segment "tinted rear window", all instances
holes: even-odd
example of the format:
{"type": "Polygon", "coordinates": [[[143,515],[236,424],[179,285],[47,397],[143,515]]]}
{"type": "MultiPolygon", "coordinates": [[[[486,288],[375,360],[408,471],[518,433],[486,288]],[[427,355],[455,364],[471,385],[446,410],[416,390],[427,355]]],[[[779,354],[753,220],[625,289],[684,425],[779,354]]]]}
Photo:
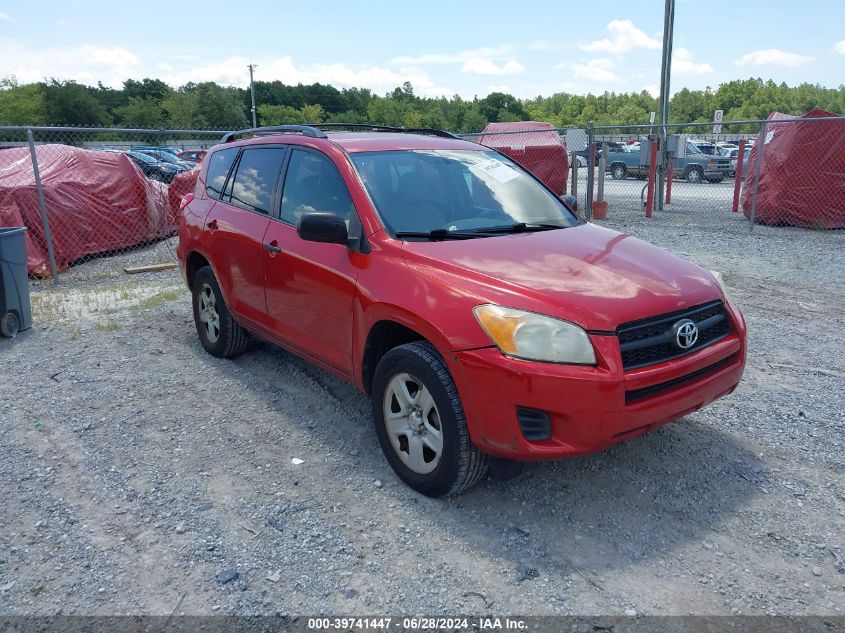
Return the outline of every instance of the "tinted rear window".
{"type": "Polygon", "coordinates": [[[213,153],[210,158],[206,180],[206,192],[208,196],[217,199],[221,198],[228,174],[237,155],[238,151],[237,146],[219,151],[213,153]]]}
{"type": "Polygon", "coordinates": [[[283,146],[274,148],[255,148],[245,149],[240,159],[231,189],[230,200],[231,204],[259,213],[270,214],[273,201],[274,188],[279,175],[285,152],[283,146]]]}

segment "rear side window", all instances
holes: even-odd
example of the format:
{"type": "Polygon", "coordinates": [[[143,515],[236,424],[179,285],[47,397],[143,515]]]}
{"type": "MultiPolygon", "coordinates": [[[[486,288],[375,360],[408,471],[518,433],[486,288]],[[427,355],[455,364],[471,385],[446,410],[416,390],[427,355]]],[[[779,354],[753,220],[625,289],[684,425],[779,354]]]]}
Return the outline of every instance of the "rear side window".
{"type": "Polygon", "coordinates": [[[210,198],[221,199],[223,195],[223,189],[225,185],[227,177],[238,152],[238,148],[235,147],[218,151],[213,153],[210,158],[206,179],[206,193],[210,198]]]}
{"type": "Polygon", "coordinates": [[[299,219],[304,213],[315,212],[331,213],[345,220],[349,221],[353,215],[354,207],[347,187],[340,173],[331,160],[324,156],[294,149],[286,175],[281,208],[281,219],[289,224],[298,225],[299,219]]]}
{"type": "Polygon", "coordinates": [[[269,215],[273,204],[274,188],[280,172],[286,149],[279,147],[275,148],[253,148],[245,149],[238,164],[231,190],[227,195],[231,204],[252,211],[269,215]]]}

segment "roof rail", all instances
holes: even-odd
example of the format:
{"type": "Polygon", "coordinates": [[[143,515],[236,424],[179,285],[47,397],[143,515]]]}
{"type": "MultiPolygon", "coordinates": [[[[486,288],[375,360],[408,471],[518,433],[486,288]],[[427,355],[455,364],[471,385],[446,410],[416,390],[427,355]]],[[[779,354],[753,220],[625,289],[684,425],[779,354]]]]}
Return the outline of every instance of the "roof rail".
{"type": "Polygon", "coordinates": [[[446,131],[434,128],[409,128],[371,124],[349,123],[326,123],[324,124],[317,124],[313,127],[330,130],[346,128],[368,130],[378,132],[407,133],[424,134],[448,138],[459,138],[454,135],[446,131]]]}
{"type": "Polygon", "coordinates": [[[221,139],[221,143],[228,143],[248,135],[257,136],[277,134],[296,133],[315,138],[327,138],[326,134],[320,130],[316,126],[302,125],[281,125],[275,126],[253,128],[230,132],[226,133],[221,139]]]}

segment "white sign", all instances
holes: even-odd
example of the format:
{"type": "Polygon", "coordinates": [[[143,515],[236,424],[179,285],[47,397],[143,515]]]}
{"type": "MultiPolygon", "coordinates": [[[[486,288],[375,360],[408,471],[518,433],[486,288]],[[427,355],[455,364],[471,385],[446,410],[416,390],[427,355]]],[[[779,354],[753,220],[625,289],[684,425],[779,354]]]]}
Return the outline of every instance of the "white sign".
{"type": "Polygon", "coordinates": [[[650,124],[654,124],[656,116],[656,112],[652,111],[649,116],[649,122],[650,124]]]}
{"type": "Polygon", "coordinates": [[[716,110],[714,114],[714,121],[715,123],[713,127],[713,134],[720,134],[722,129],[721,123],[723,119],[723,110],[716,110]]]}
{"type": "Polygon", "coordinates": [[[509,166],[496,159],[490,159],[478,164],[478,167],[493,178],[498,182],[503,184],[517,177],[517,172],[509,166]]]}

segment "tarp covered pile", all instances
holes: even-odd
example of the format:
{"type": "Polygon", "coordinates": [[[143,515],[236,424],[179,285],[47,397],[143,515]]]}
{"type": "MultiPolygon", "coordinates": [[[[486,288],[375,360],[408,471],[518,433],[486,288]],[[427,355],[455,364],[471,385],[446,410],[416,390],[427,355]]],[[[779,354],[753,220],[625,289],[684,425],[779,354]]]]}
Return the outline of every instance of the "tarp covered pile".
{"type": "MultiPolygon", "coordinates": [[[[128,157],[120,153],[85,150],[65,145],[43,145],[35,147],[58,269],[63,270],[72,262],[86,256],[131,247],[169,235],[176,230],[176,216],[168,199],[168,186],[146,177],[128,157]]],[[[27,226],[28,268],[31,275],[49,275],[49,263],[30,152],[27,147],[0,149],[0,226],[27,226]]]]}
{"type": "Polygon", "coordinates": [[[558,195],[566,193],[569,162],[565,142],[551,124],[546,122],[523,121],[519,122],[493,123],[488,124],[476,142],[499,151],[524,167],[558,195]]]}
{"type": "Polygon", "coordinates": [[[772,113],[768,119],[794,119],[794,122],[766,124],[765,138],[760,132],[749,156],[742,199],[743,211],[747,217],[751,217],[753,185],[759,151],[763,147],[755,222],[770,225],[780,225],[820,229],[845,228],[845,121],[830,121],[818,120],[840,115],[817,109],[798,118],[778,113],[772,113]]]}

